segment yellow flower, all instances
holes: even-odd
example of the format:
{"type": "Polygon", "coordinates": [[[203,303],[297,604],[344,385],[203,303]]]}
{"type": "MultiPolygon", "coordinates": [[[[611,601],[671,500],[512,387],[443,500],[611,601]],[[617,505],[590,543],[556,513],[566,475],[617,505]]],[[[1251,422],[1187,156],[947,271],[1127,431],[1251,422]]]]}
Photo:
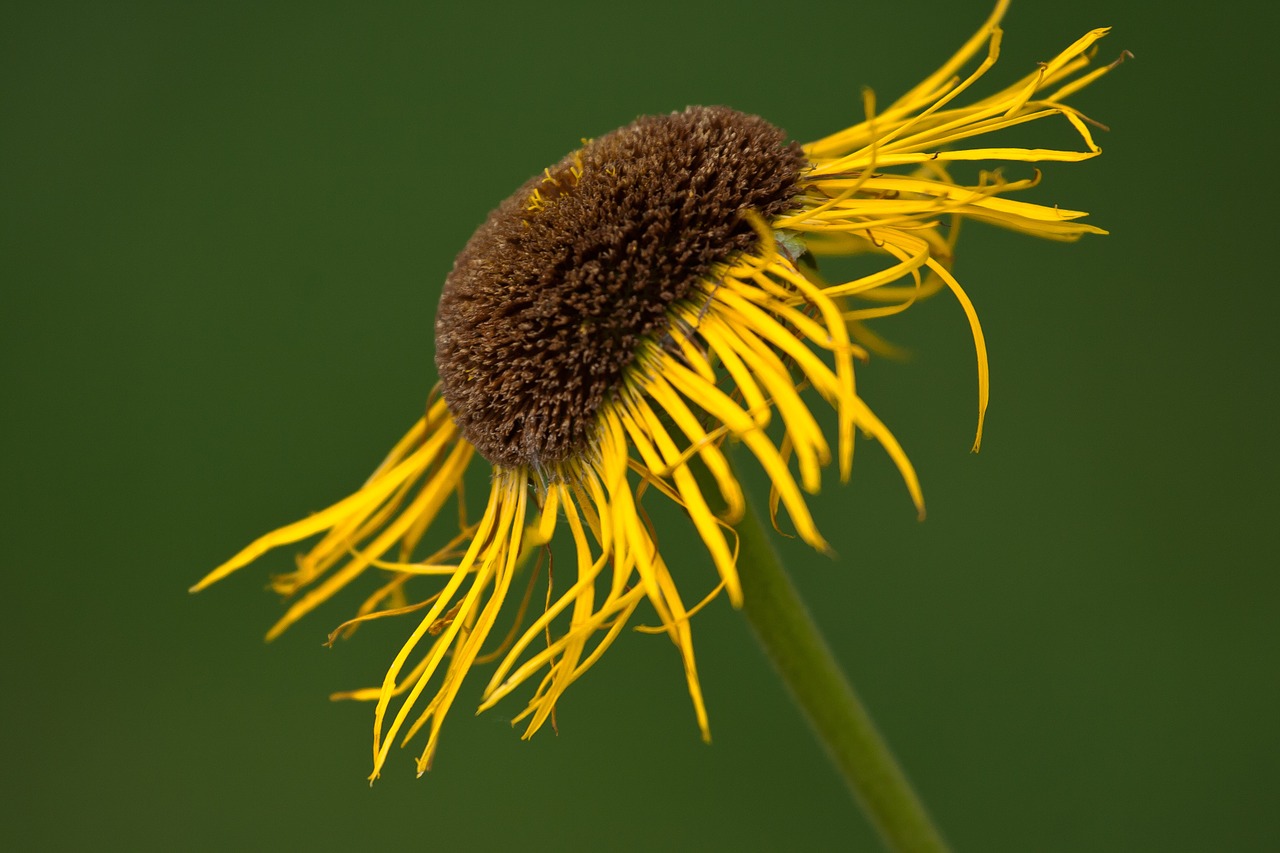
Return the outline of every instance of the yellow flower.
{"type": "Polygon", "coordinates": [[[595,663],[645,601],[682,658],[698,726],[708,733],[689,624],[692,613],[640,504],[652,488],[684,509],[705,544],[721,584],[733,605],[741,604],[734,525],[744,513],[744,495],[726,455],[726,441],[743,445],[772,481],[771,516],[784,509],[800,539],[825,550],[806,503],[833,457],[841,479],[849,477],[857,430],[876,439],[893,459],[918,510],[924,512],[920,485],[906,453],[855,390],[854,364],[883,346],[862,321],[898,312],[937,289],[950,289],[968,315],[978,360],[979,438],[988,392],[986,353],[976,311],[949,268],[958,222],[972,218],[1042,237],[1069,241],[1102,230],[1078,221],[1084,213],[1006,198],[1037,183],[1040,173],[1016,181],[988,171],[966,185],[947,171],[958,161],[1077,161],[1099,154],[1087,121],[1063,100],[1113,67],[1089,69],[1092,48],[1107,30],[1094,30],[1002,92],[968,103],[961,96],[997,61],[1003,1],[982,28],[940,69],[881,112],[865,93],[865,121],[800,147],[764,120],[723,108],[694,107],[668,116],[648,117],[592,141],[530,181],[496,210],[466,245],[445,285],[436,327],[440,382],[425,413],[359,490],[333,506],[259,538],[195,585],[201,590],[277,547],[323,534],[273,586],[293,603],[267,635],[272,638],[363,575],[377,576],[376,589],[337,634],[368,620],[413,613],[417,622],[378,686],[337,696],[376,701],[372,779],[378,776],[392,742],[428,730],[418,772],[431,767],[442,724],[472,666],[496,659],[481,711],[532,680],[532,695],[520,715],[527,738],[548,720],[565,689],[595,663]],[[524,625],[537,571],[522,568],[564,522],[577,555],[568,587],[546,586],[544,611],[524,625]],[[1080,136],[1081,150],[967,146],[977,137],[1051,116],[1063,116],[1080,136]],[[467,521],[461,483],[478,453],[492,467],[490,493],[480,520],[467,521]],[[816,258],[857,254],[871,258],[875,268],[853,280],[828,283],[817,273],[816,258]],[[449,543],[425,557],[418,545],[449,504],[461,518],[449,543]],[[524,599],[505,638],[486,649],[509,596],[524,599]],[[836,413],[834,450],[809,407],[820,399],[836,413]],[[960,71],[986,49],[975,71],[960,71]]]}

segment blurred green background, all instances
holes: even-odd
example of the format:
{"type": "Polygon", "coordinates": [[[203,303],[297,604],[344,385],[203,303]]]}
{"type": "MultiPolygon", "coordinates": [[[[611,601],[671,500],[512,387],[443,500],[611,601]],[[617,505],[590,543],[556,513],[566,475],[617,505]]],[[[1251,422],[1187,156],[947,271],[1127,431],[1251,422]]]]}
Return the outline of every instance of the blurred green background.
{"type": "MultiPolygon", "coordinates": [[[[517,184],[578,144],[643,114],[718,103],[764,115],[803,141],[856,120],[864,83],[886,103],[947,57],[986,15],[988,3],[751,3],[555,4],[10,4],[0,16],[0,286],[3,303],[3,733],[5,846],[14,849],[875,850],[876,841],[735,613],[723,598],[694,624],[715,742],[701,744],[670,643],[629,632],[561,704],[559,726],[524,744],[507,725],[519,702],[473,718],[461,704],[449,720],[434,771],[415,781],[411,751],[394,752],[381,782],[368,789],[370,706],[327,703],[327,692],[375,682],[401,630],[368,631],[331,651],[320,644],[349,606],[330,607],[267,647],[260,638],[280,610],[263,584],[291,558],[283,552],[196,597],[185,588],[255,535],[346,495],[417,415],[434,380],[431,329],[441,281],[473,228],[517,184]]],[[[1110,128],[1100,160],[1049,168],[1035,199],[1090,211],[1113,235],[1066,247],[969,226],[956,267],[985,320],[994,389],[983,453],[969,455],[975,408],[974,360],[961,309],[941,296],[878,328],[915,353],[910,363],[873,362],[859,388],[906,445],[923,477],[930,519],[919,524],[885,455],[864,444],[850,486],[829,485],[815,507],[838,561],[783,544],[800,589],[945,832],[960,851],[1261,850],[1277,848],[1277,652],[1275,278],[1263,250],[1275,240],[1271,29],[1244,11],[1182,13],[1145,4],[1083,0],[1068,4],[1014,3],[996,81],[1013,80],[1093,26],[1114,25],[1101,54],[1138,56],[1075,103],[1110,128]]],[[[676,531],[663,544],[705,589],[706,557],[676,531]]],[[[1066,142],[1058,126],[1031,126],[1024,144],[1066,142]]]]}

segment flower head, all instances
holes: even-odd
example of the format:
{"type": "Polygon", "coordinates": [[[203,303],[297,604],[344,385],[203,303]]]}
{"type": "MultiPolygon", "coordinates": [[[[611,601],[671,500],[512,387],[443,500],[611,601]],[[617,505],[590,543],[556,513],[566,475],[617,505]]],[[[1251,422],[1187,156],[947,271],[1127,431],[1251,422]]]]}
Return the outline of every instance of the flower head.
{"type": "Polygon", "coordinates": [[[738,443],[771,479],[774,524],[784,512],[799,538],[818,549],[827,548],[806,505],[833,459],[842,480],[850,475],[856,431],[878,440],[897,466],[913,503],[923,512],[920,484],[905,452],[856,391],[853,365],[884,345],[862,323],[901,310],[938,289],[952,292],[968,316],[978,360],[980,438],[988,391],[985,345],[974,307],[950,269],[956,226],[964,219],[981,220],[1041,237],[1070,240],[1102,230],[1078,221],[1085,214],[1006,198],[1037,183],[1040,174],[1012,181],[992,171],[964,184],[948,171],[956,161],[1075,161],[1099,154],[1087,121],[1063,100],[1113,66],[1089,69],[1091,48],[1106,30],[1093,30],[1034,72],[994,95],[961,105],[967,89],[995,63],[1000,43],[1001,2],[989,21],[941,68],[882,112],[867,92],[865,121],[803,146],[763,119],[716,106],[645,118],[591,141],[528,182],[493,212],[460,254],[445,284],[436,325],[438,388],[420,419],[361,488],[333,506],[259,538],[196,585],[202,589],[280,545],[321,537],[273,587],[293,601],[269,639],[361,577],[376,576],[371,595],[335,635],[371,620],[408,614],[415,625],[378,686],[337,696],[375,701],[374,779],[395,740],[427,732],[418,772],[431,765],[443,722],[468,671],[483,661],[497,662],[483,694],[482,711],[530,681],[534,685],[519,720],[529,737],[550,718],[563,691],[595,663],[644,603],[681,656],[699,728],[709,732],[694,659],[689,604],[645,514],[641,496],[652,490],[682,507],[702,540],[731,603],[741,603],[734,529],[746,503],[726,450],[738,443]],[[1080,136],[1079,150],[966,146],[982,135],[1052,116],[1063,116],[1080,136]],[[546,588],[543,612],[525,622],[537,572],[527,565],[560,527],[567,528],[576,561],[567,586],[546,588]],[[493,473],[483,515],[468,521],[461,483],[478,454],[493,473]],[[816,270],[822,256],[857,254],[873,259],[875,269],[850,281],[827,282],[816,270]],[[448,526],[450,541],[426,555],[419,546],[430,527],[448,526]],[[812,406],[830,406],[837,424],[833,442],[823,433],[812,406]],[[959,71],[986,47],[985,59],[965,77],[959,71]],[[457,528],[442,516],[449,504],[458,508],[457,528]],[[503,611],[508,598],[522,598],[516,614],[503,611]]]}

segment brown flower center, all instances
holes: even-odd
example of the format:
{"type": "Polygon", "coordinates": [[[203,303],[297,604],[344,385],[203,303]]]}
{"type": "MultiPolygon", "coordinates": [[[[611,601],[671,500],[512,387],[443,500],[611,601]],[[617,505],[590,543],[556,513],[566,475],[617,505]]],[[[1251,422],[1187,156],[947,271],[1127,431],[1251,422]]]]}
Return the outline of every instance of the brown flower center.
{"type": "Polygon", "coordinates": [[[622,385],[642,343],[662,334],[670,306],[695,294],[714,266],[751,247],[758,237],[740,212],[753,209],[768,220],[789,208],[805,161],[798,145],[786,143],[783,132],[761,119],[724,108],[691,107],[681,113],[645,117],[593,141],[527,183],[490,214],[459,255],[444,287],[436,323],[436,358],[444,396],[464,436],[493,464],[544,471],[592,446],[599,410],[622,385]]]}

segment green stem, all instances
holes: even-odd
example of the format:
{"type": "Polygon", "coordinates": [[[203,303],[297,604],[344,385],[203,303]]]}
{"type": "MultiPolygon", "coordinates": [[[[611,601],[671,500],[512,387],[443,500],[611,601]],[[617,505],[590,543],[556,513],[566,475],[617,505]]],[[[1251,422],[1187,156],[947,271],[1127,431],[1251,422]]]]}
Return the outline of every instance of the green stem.
{"type": "MultiPolygon", "coordinates": [[[[782,565],[758,513],[749,501],[746,514],[736,528],[741,539],[737,566],[744,594],[744,612],[757,638],[848,785],[889,849],[896,851],[947,851],[945,843],[834,657],[782,565]]],[[[716,495],[714,485],[703,493],[716,495]]]]}

